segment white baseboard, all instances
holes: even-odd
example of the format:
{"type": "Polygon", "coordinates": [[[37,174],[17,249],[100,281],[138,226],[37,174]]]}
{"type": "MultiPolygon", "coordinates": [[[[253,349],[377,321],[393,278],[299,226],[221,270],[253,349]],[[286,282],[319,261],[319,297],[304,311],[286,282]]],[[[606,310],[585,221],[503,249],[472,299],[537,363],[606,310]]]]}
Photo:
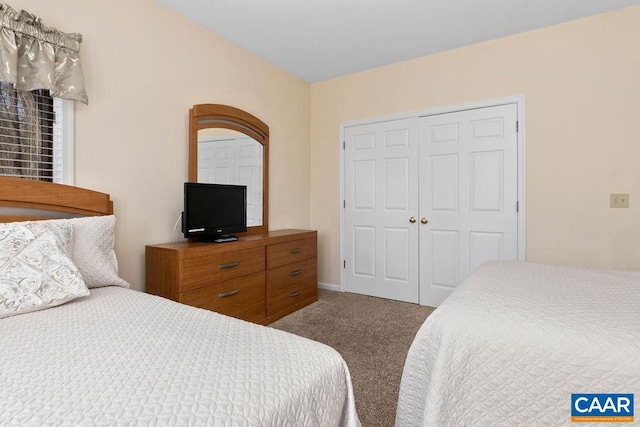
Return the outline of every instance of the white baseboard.
{"type": "Polygon", "coordinates": [[[318,284],[318,288],[321,289],[332,291],[340,292],[342,291],[339,285],[332,284],[319,282],[318,284]]]}

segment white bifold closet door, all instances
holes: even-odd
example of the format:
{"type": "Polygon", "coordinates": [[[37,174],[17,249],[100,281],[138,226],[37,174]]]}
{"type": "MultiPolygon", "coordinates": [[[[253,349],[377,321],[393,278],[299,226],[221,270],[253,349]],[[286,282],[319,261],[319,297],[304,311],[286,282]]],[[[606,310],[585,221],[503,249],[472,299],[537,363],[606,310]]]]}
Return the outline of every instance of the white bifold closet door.
{"type": "Polygon", "coordinates": [[[518,218],[517,206],[518,184],[517,104],[498,106],[349,127],[345,129],[345,199],[344,203],[345,215],[345,290],[353,292],[433,306],[438,306],[473,269],[490,260],[516,260],[518,255],[518,218]]]}

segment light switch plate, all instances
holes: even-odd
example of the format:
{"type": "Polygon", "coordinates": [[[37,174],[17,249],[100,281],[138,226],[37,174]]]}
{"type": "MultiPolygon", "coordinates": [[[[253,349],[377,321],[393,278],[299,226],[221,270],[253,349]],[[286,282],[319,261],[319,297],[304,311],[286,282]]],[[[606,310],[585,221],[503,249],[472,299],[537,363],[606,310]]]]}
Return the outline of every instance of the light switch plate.
{"type": "Polygon", "coordinates": [[[629,193],[610,193],[610,207],[613,208],[628,208],[629,206],[629,193]]]}

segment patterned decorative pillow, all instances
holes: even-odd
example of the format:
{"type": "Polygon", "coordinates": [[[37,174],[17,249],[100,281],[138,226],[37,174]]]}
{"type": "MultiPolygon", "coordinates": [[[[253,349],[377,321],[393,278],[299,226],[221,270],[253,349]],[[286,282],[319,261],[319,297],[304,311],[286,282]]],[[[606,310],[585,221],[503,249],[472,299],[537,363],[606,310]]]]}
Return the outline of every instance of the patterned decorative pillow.
{"type": "Polygon", "coordinates": [[[117,258],[114,250],[116,217],[112,215],[52,220],[43,221],[47,223],[67,223],[72,225],[74,230],[71,254],[71,258],[79,269],[88,288],[93,288],[109,286],[119,286],[129,288],[130,284],[119,276],[117,258]]]}
{"type": "Polygon", "coordinates": [[[49,224],[35,222],[31,223],[18,223],[0,224],[0,318],[11,316],[56,306],[82,296],[88,295],[89,291],[79,271],[70,258],[67,250],[72,239],[73,227],[69,224],[49,224]]]}

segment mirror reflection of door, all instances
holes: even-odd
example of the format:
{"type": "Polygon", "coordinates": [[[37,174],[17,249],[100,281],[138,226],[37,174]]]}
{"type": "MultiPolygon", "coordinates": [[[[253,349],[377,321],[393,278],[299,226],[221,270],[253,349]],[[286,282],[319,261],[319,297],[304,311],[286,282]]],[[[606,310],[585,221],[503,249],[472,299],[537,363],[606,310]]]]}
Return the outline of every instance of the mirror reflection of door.
{"type": "Polygon", "coordinates": [[[262,179],[263,175],[262,164],[263,155],[262,145],[252,138],[242,133],[227,129],[219,128],[198,130],[198,182],[207,183],[242,185],[247,185],[247,226],[257,226],[262,225],[262,190],[263,186],[262,179]]]}

